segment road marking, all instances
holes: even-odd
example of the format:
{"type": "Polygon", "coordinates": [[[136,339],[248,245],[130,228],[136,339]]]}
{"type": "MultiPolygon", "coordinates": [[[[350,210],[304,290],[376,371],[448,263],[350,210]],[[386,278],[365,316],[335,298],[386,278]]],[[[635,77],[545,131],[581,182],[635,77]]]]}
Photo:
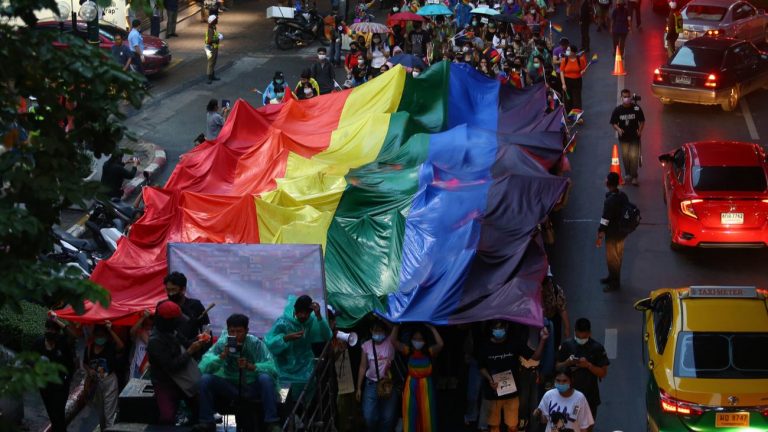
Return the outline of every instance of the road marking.
{"type": "Polygon", "coordinates": [[[758,140],[760,139],[750,110],[748,104],[745,99],[742,98],[740,101],[741,108],[750,136],[752,140],[758,140]]]}
{"type": "Polygon", "coordinates": [[[174,58],[171,62],[166,68],[165,70],[167,71],[177,66],[184,61],[180,58],[174,58]]]}
{"type": "Polygon", "coordinates": [[[606,328],[605,331],[604,347],[606,351],[608,359],[617,359],[617,343],[618,329],[614,328],[606,328]]]}

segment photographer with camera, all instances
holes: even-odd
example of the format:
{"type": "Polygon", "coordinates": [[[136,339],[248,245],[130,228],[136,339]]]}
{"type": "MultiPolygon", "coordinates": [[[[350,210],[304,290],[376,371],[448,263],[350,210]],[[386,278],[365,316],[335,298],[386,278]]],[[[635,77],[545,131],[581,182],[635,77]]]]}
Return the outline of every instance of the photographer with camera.
{"type": "Polygon", "coordinates": [[[613,110],[610,121],[613,128],[617,133],[622,155],[623,162],[625,173],[625,181],[635,186],[639,185],[638,176],[638,170],[640,163],[640,141],[645,122],[644,113],[637,103],[641,99],[639,95],[634,95],[627,89],[623,89],[621,92],[622,103],[613,110]]]}
{"type": "Polygon", "coordinates": [[[234,401],[237,402],[237,425],[251,423],[246,420],[248,413],[243,411],[243,399],[260,399],[263,408],[264,420],[269,426],[268,432],[281,431],[278,423],[276,379],[277,375],[272,356],[264,343],[255,336],[248,334],[249,318],[241,314],[232,314],[226,321],[227,328],[212,347],[203,357],[199,366],[203,374],[200,384],[200,422],[194,429],[201,431],[215,431],[216,427],[214,416],[217,408],[226,407],[234,401]]]}

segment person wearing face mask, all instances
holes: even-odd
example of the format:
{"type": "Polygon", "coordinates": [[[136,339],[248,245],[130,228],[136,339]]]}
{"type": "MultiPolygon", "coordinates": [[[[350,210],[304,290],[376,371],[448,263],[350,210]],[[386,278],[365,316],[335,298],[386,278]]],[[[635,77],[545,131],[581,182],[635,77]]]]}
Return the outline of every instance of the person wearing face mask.
{"type": "Polygon", "coordinates": [[[306,95],[304,92],[305,84],[309,84],[311,91],[311,95],[314,96],[318,95],[320,92],[319,86],[316,80],[312,77],[310,68],[305,68],[301,73],[299,82],[298,82],[294,92],[297,96],[298,99],[306,99],[306,95]]]}
{"type": "Polygon", "coordinates": [[[384,65],[389,57],[390,52],[388,48],[384,43],[380,34],[375,34],[372,39],[370,50],[368,52],[371,67],[378,70],[384,65]]]}
{"type": "Polygon", "coordinates": [[[534,417],[540,418],[541,422],[547,424],[545,432],[556,432],[568,430],[575,432],[584,432],[588,430],[595,424],[586,399],[583,393],[573,388],[572,383],[572,373],[567,367],[556,370],[554,388],[546,392],[542,398],[538,407],[534,412],[534,417]]]}
{"type": "Polygon", "coordinates": [[[297,100],[305,100],[313,98],[318,95],[316,89],[308,82],[298,84],[301,87],[296,89],[297,100]]]}
{"type": "Polygon", "coordinates": [[[543,60],[539,55],[532,57],[532,61],[531,61],[527,70],[528,74],[528,85],[532,85],[538,83],[543,82],[545,78],[545,73],[543,64],[543,60]]]}
{"type": "Polygon", "coordinates": [[[345,58],[345,62],[344,64],[347,75],[351,73],[354,67],[358,66],[358,60],[363,57],[363,53],[360,49],[356,41],[352,41],[349,45],[349,50],[345,58]]]}
{"type": "Polygon", "coordinates": [[[351,72],[352,83],[352,87],[356,87],[366,82],[369,76],[369,69],[367,63],[365,59],[364,54],[361,53],[357,59],[355,63],[356,63],[351,72]]]}
{"type": "Polygon", "coordinates": [[[40,389],[40,394],[50,421],[52,432],[66,432],[67,424],[65,414],[66,403],[68,398],[71,379],[75,369],[75,358],[71,341],[68,337],[62,334],[62,327],[66,327],[65,323],[54,318],[50,318],[45,321],[44,334],[33,342],[32,350],[50,362],[63,366],[64,370],[59,372],[60,383],[49,382],[46,386],[40,389]]]}
{"type": "MultiPolygon", "coordinates": [[[[241,314],[231,314],[226,321],[226,328],[213,346],[205,355],[199,365],[202,376],[199,389],[199,411],[200,423],[192,430],[213,432],[217,429],[214,417],[216,407],[227,406],[240,398],[252,399],[256,398],[260,399],[264,423],[267,423],[267,432],[277,432],[283,430],[279,424],[277,383],[277,373],[273,357],[266,345],[257,337],[248,333],[249,318],[241,314]]],[[[245,431],[256,430],[256,425],[251,425],[252,414],[236,415],[237,428],[245,431]]],[[[311,351],[308,361],[312,362],[311,351]]]]}
{"type": "Polygon", "coordinates": [[[436,405],[433,399],[434,391],[432,380],[432,368],[433,360],[443,348],[444,344],[439,332],[431,325],[426,324],[434,339],[435,343],[428,346],[425,339],[425,332],[420,328],[415,329],[410,336],[410,344],[401,343],[398,339],[400,325],[393,326],[392,341],[396,350],[407,358],[407,375],[403,391],[402,408],[403,432],[433,432],[437,430],[437,424],[436,405]]]}
{"type": "Polygon", "coordinates": [[[576,46],[572,45],[565,51],[565,55],[560,64],[560,75],[562,88],[565,93],[565,110],[569,113],[573,108],[582,109],[582,86],[583,80],[582,75],[587,66],[587,62],[583,55],[578,55],[576,46]]]}
{"type": "Polygon", "coordinates": [[[187,404],[193,409],[193,423],[196,422],[197,401],[193,399],[197,396],[196,387],[186,384],[199,380],[200,376],[197,368],[197,364],[193,358],[194,354],[202,350],[207,345],[204,340],[196,341],[184,348],[184,340],[177,332],[182,314],[181,308],[175,303],[169,300],[164,300],[157,304],[155,317],[156,323],[154,330],[149,338],[146,351],[148,358],[152,365],[151,379],[153,384],[155,401],[158,407],[158,423],[165,425],[175,425],[176,415],[180,400],[187,400],[187,404]],[[177,381],[183,384],[185,388],[180,387],[177,381]]]}
{"type": "Polygon", "coordinates": [[[600,399],[598,382],[606,376],[610,362],[603,346],[598,342],[591,338],[591,322],[585,318],[576,319],[574,338],[563,342],[559,351],[556,369],[567,368],[572,372],[572,387],[584,394],[587,400],[593,420],[597,420],[597,409],[600,403],[600,399]]]}
{"type": "Polygon", "coordinates": [[[483,405],[487,408],[489,432],[499,432],[503,414],[503,420],[509,432],[517,432],[519,420],[519,400],[517,388],[513,388],[505,381],[511,379],[519,383],[520,357],[535,360],[540,359],[549,335],[545,327],[541,329],[539,335],[539,342],[535,350],[528,347],[525,339],[508,333],[510,327],[506,321],[495,320],[490,323],[490,338],[478,349],[478,363],[480,367],[480,374],[484,380],[483,385],[484,398],[483,405]]]}
{"type": "Polygon", "coordinates": [[[611,114],[610,123],[612,127],[617,133],[621,150],[625,173],[625,181],[635,186],[639,186],[638,174],[638,170],[640,162],[641,146],[641,137],[645,122],[644,114],[640,106],[634,103],[630,89],[623,89],[621,92],[622,103],[615,108],[611,114]]]}
{"type": "Polygon", "coordinates": [[[290,87],[285,80],[282,72],[278,71],[273,75],[273,78],[264,91],[262,100],[264,105],[282,103],[285,99],[286,95],[291,95],[290,87]]]}
{"type": "Polygon", "coordinates": [[[398,397],[392,389],[391,368],[395,353],[392,336],[387,337],[387,330],[384,323],[376,318],[370,328],[372,338],[361,345],[362,353],[358,372],[356,396],[358,402],[362,402],[362,410],[367,432],[391,432],[395,426],[398,397]]]}
{"type": "Polygon", "coordinates": [[[267,346],[274,357],[280,379],[292,382],[307,382],[314,368],[312,343],[326,342],[331,339],[332,333],[327,321],[323,319],[320,306],[307,295],[303,295],[299,297],[289,296],[283,315],[276,320],[264,339],[267,346]]]}
{"type": "Polygon", "coordinates": [[[674,0],[669,2],[670,11],[666,21],[667,32],[665,36],[666,47],[668,58],[672,57],[676,51],[675,46],[676,41],[683,30],[683,20],[680,11],[677,7],[677,4],[674,0]]]}
{"type": "Polygon", "coordinates": [[[326,50],[323,46],[317,49],[317,61],[311,66],[310,75],[317,83],[320,95],[326,94],[332,92],[335,87],[335,72],[333,66],[326,56],[326,50]]]}
{"type": "MultiPolygon", "coordinates": [[[[84,358],[83,363],[87,376],[86,382],[88,387],[95,386],[92,403],[95,411],[99,413],[99,420],[100,430],[104,431],[115,424],[118,399],[118,380],[115,371],[118,361],[118,355],[124,350],[124,344],[118,335],[113,331],[111,322],[107,321],[102,325],[94,326],[91,343],[88,344],[84,358]]],[[[87,390],[86,394],[91,393],[87,390]]]]}
{"type": "MultiPolygon", "coordinates": [[[[177,272],[173,272],[164,278],[164,283],[168,299],[174,302],[181,308],[182,314],[181,323],[179,329],[179,333],[191,344],[203,330],[206,325],[210,324],[210,320],[202,303],[197,299],[191,298],[186,296],[187,279],[184,274],[177,272]]],[[[199,359],[203,352],[197,352],[197,359],[199,359]]]]}

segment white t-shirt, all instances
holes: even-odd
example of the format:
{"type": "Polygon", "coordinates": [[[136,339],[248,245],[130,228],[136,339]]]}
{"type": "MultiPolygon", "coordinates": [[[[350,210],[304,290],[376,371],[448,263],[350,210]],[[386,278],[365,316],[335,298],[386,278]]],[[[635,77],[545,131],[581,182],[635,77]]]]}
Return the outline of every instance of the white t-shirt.
{"type": "Polygon", "coordinates": [[[379,377],[384,377],[389,370],[391,362],[394,358],[395,352],[394,346],[391,339],[391,333],[390,336],[381,343],[376,345],[377,360],[374,360],[372,341],[371,339],[362,344],[362,350],[366,355],[368,362],[368,368],[366,371],[366,378],[372,381],[378,381],[375,366],[378,361],[379,377]]]}
{"type": "Polygon", "coordinates": [[[545,393],[538,407],[542,414],[547,420],[546,432],[585,432],[594,422],[588,403],[583,394],[576,389],[570,397],[564,397],[555,389],[551,389],[545,393]]]}

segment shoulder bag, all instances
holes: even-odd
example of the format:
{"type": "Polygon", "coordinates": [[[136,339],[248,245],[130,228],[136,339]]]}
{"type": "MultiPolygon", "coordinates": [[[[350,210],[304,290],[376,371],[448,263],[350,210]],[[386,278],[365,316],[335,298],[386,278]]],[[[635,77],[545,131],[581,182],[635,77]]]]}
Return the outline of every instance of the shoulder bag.
{"type": "Polygon", "coordinates": [[[393,386],[393,382],[390,376],[389,369],[383,378],[379,373],[379,368],[377,355],[375,345],[375,341],[371,340],[374,357],[375,368],[377,380],[376,386],[377,396],[382,399],[387,399],[392,396],[393,386]]]}

